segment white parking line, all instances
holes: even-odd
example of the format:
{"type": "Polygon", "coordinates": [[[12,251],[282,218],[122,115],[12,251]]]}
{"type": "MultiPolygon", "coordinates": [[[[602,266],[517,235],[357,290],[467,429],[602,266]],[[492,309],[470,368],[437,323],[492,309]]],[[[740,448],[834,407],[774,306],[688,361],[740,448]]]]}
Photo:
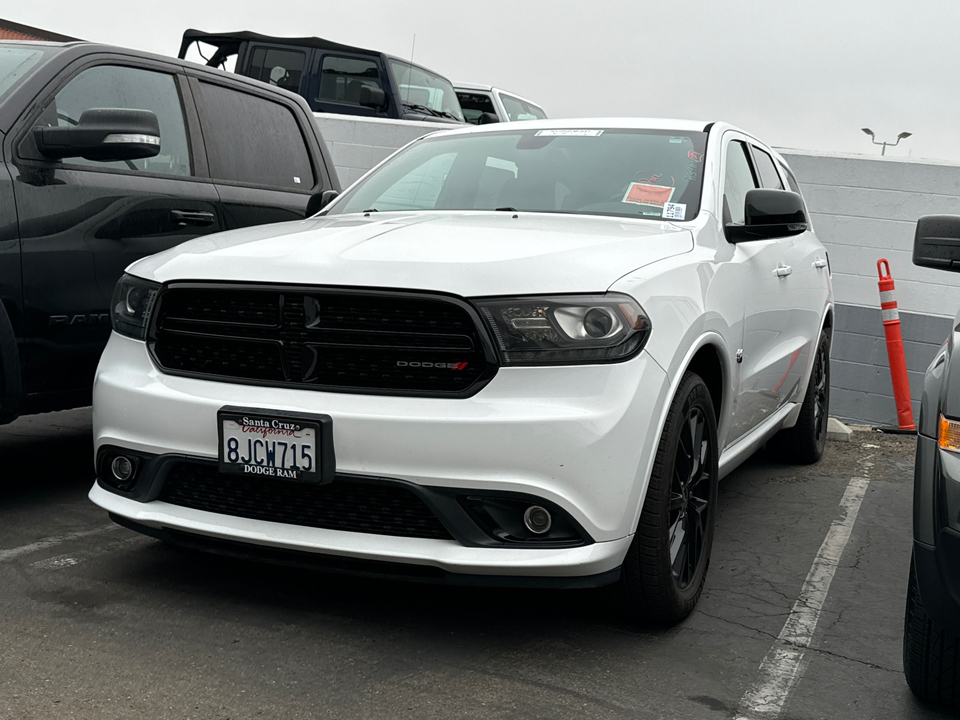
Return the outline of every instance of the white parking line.
{"type": "Polygon", "coordinates": [[[82,531],[46,538],[33,543],[15,548],[0,550],[0,562],[8,561],[23,555],[78,539],[114,531],[120,529],[119,525],[111,524],[90,530],[82,531]]]}
{"type": "Polygon", "coordinates": [[[753,720],[778,717],[805,669],[803,661],[806,648],[810,647],[817,624],[839,561],[848,542],[864,496],[870,481],[864,477],[856,477],[851,479],[840,502],[841,514],[832,524],[819,550],[798,598],[777,639],[762,661],[756,682],[743,696],[737,709],[735,720],[753,720]]]}

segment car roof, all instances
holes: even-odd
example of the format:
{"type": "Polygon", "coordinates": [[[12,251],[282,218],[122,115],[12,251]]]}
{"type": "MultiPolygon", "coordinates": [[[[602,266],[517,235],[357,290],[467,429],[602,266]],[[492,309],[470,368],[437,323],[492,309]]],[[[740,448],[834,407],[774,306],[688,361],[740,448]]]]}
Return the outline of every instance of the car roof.
{"type": "MultiPolygon", "coordinates": [[[[552,129],[631,129],[674,130],[680,132],[705,132],[714,124],[702,121],[660,118],[611,118],[573,118],[524,121],[520,129],[527,130],[552,129]]],[[[487,125],[460,127],[431,134],[431,136],[457,134],[470,134],[518,129],[513,123],[508,125],[492,123],[487,125]]]]}

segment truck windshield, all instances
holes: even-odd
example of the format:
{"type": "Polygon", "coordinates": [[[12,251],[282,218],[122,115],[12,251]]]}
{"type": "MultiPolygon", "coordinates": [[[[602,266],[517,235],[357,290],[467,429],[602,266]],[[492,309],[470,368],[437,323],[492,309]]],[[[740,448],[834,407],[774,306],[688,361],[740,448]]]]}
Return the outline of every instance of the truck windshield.
{"type": "Polygon", "coordinates": [[[376,211],[460,210],[494,210],[584,214],[683,221],[692,219],[699,213],[706,133],[693,131],[595,128],[586,127],[575,129],[515,129],[426,137],[391,158],[331,207],[330,214],[376,211]]]}
{"type": "Polygon", "coordinates": [[[44,55],[45,53],[52,52],[54,48],[47,46],[37,46],[18,44],[0,44],[0,96],[4,95],[30,73],[44,55]]]}
{"type": "Polygon", "coordinates": [[[399,60],[390,59],[389,64],[398,88],[401,101],[409,107],[416,109],[417,106],[427,108],[436,114],[445,115],[460,121],[464,121],[464,117],[455,92],[450,82],[441,76],[399,60]]]}

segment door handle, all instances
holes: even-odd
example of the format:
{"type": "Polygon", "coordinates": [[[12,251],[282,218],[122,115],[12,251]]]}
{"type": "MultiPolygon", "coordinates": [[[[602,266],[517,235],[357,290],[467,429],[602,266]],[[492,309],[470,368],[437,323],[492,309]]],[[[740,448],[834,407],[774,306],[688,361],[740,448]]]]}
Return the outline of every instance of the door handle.
{"type": "Polygon", "coordinates": [[[213,224],[216,219],[214,213],[203,211],[194,211],[172,210],[170,214],[173,221],[180,226],[192,225],[201,226],[205,226],[213,224]]]}
{"type": "Polygon", "coordinates": [[[825,259],[817,257],[812,264],[814,268],[818,269],[822,269],[827,267],[827,262],[825,259]]]}
{"type": "Polygon", "coordinates": [[[792,267],[785,265],[781,263],[774,271],[774,274],[781,278],[790,275],[793,271],[792,267]]]}

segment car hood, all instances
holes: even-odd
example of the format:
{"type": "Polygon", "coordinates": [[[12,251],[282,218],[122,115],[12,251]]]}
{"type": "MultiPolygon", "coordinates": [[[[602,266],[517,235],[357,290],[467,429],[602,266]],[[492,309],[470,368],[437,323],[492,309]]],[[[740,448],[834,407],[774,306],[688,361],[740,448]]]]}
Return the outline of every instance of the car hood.
{"type": "Polygon", "coordinates": [[[464,296],[586,292],[603,291],[626,273],[652,262],[692,250],[692,233],[667,223],[569,215],[500,212],[496,213],[391,213],[322,217],[296,222],[253,227],[199,238],[133,264],[130,269],[135,275],[163,282],[180,279],[297,284],[388,287],[449,292],[464,296]]]}

